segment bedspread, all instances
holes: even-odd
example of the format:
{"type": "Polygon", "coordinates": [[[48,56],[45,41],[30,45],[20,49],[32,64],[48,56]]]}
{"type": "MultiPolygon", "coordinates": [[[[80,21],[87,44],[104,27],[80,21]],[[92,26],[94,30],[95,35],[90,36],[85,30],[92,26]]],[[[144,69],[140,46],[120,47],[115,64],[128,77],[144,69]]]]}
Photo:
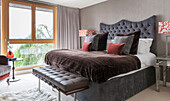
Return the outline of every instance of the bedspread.
{"type": "Polygon", "coordinates": [[[141,68],[141,64],[139,59],[135,56],[131,55],[119,55],[107,54],[103,51],[96,51],[86,52],[79,50],[70,50],[65,49],[61,50],[53,50],[47,53],[45,57],[45,63],[48,65],[55,66],[55,67],[79,74],[87,78],[91,81],[99,83],[102,83],[106,81],[111,77],[115,76],[120,74],[129,72],[133,70],[139,69],[141,68]]]}

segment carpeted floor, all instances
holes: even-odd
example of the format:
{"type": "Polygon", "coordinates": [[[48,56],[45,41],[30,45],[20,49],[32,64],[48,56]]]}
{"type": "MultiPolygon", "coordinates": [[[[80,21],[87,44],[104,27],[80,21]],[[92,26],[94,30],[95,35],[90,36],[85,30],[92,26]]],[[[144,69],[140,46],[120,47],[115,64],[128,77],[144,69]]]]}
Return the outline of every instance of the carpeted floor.
{"type": "MultiPolygon", "coordinates": [[[[6,81],[4,81],[0,82],[0,95],[5,93],[14,92],[19,92],[32,89],[34,88],[38,88],[38,78],[33,75],[30,72],[29,74],[19,75],[16,76],[16,78],[22,79],[19,81],[10,83],[10,86],[7,85],[6,81]]],[[[56,92],[52,91],[52,87],[42,81],[41,82],[41,89],[44,89],[45,90],[53,96],[57,98],[58,96],[58,92],[56,92]]],[[[73,101],[74,99],[73,97],[69,95],[67,96],[61,93],[61,101],[73,101]]],[[[23,101],[28,101],[26,100],[20,100],[23,101]]],[[[33,100],[27,100],[30,101],[35,101],[33,100]]],[[[9,101],[11,101],[10,99],[9,101]]],[[[38,101],[37,99],[36,101],[38,101]]]]}
{"type": "MultiPolygon", "coordinates": [[[[38,86],[38,80],[34,75],[30,74],[26,74],[22,75],[17,75],[16,77],[21,79],[20,81],[11,83],[11,84],[9,87],[5,81],[1,82],[0,83],[0,97],[1,95],[2,94],[12,92],[19,92],[24,90],[25,91],[29,91],[30,89],[37,88],[38,86]]],[[[161,85],[161,90],[160,92],[156,92],[155,89],[155,85],[152,86],[146,89],[132,97],[127,100],[128,101],[170,101],[170,86],[166,87],[162,87],[161,85]]],[[[46,91],[50,93],[50,96],[57,98],[57,92],[53,92],[51,87],[47,84],[43,82],[41,82],[41,88],[45,89],[46,91]]],[[[73,97],[64,95],[65,94],[61,94],[61,97],[62,101],[72,101],[74,100],[73,97]]],[[[21,101],[23,101],[22,99],[21,101]]],[[[37,99],[36,101],[38,101],[37,99]]]]}
{"type": "Polygon", "coordinates": [[[170,86],[166,87],[161,86],[160,88],[160,92],[155,91],[155,85],[152,86],[146,89],[132,97],[127,100],[128,101],[170,101],[170,86]]]}
{"type": "Polygon", "coordinates": [[[56,96],[50,95],[52,94],[46,91],[47,90],[41,89],[39,92],[37,88],[32,88],[34,89],[25,90],[18,92],[11,92],[0,94],[0,101],[56,101],[58,100],[56,96]]]}

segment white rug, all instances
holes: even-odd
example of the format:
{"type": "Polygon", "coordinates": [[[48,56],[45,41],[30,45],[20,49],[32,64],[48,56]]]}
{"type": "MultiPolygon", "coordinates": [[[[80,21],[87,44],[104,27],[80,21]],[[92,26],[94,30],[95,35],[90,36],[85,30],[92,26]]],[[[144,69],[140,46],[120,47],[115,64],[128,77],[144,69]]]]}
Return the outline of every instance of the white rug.
{"type": "Polygon", "coordinates": [[[0,94],[0,101],[57,101],[57,96],[54,96],[47,92],[48,91],[46,91],[42,89],[39,93],[38,89],[29,89],[31,90],[26,90],[22,91],[15,93],[17,92],[12,92],[8,93],[0,94]]]}

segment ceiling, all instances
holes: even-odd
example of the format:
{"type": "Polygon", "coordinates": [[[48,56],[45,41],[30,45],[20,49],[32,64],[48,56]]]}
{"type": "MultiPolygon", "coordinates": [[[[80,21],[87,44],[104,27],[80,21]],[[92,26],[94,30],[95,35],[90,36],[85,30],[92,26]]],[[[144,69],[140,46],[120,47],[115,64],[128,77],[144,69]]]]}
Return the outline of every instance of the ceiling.
{"type": "Polygon", "coordinates": [[[80,8],[80,9],[83,8],[93,5],[106,1],[108,0],[29,0],[27,1],[39,2],[52,4],[57,5],[61,5],[69,7],[80,8]]]}

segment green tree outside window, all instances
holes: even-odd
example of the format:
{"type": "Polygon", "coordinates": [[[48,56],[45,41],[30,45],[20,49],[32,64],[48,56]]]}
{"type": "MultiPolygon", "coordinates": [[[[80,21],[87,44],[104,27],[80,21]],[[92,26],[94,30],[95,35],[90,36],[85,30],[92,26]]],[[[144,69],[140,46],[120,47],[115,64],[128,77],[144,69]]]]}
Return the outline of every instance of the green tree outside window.
{"type": "MultiPolygon", "coordinates": [[[[46,53],[51,50],[54,49],[54,44],[50,43],[42,43],[40,44],[21,44],[18,49],[14,52],[14,56],[17,58],[23,58],[23,61],[16,61],[15,63],[15,67],[19,67],[30,66],[40,64],[42,64],[40,65],[44,64],[44,58],[46,53]]],[[[36,36],[37,39],[52,39],[53,37],[53,30],[49,30],[47,26],[42,24],[41,25],[40,24],[36,30],[37,33],[36,36]]],[[[26,37],[30,37],[32,36],[28,36],[26,37]]]]}

